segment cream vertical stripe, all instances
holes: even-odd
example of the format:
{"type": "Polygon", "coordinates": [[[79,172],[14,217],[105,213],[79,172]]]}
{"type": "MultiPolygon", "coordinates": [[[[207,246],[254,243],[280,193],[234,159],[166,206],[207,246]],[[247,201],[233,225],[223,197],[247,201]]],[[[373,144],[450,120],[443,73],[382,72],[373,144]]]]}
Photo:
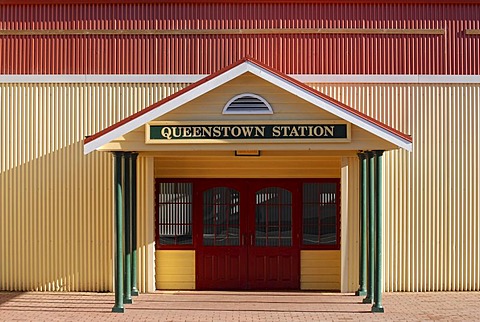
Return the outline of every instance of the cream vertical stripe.
{"type": "MultiPolygon", "coordinates": [[[[99,291],[112,289],[112,161],[108,153],[94,153],[83,157],[81,139],[183,88],[187,84],[4,84],[0,85],[0,259],[0,290],[82,290],[99,291]]],[[[315,84],[315,88],[412,136],[414,140],[414,152],[392,151],[384,156],[385,217],[385,291],[480,290],[480,250],[479,189],[480,85],[476,84],[332,84],[315,84]]],[[[139,265],[144,275],[140,286],[147,290],[151,284],[149,270],[153,269],[152,246],[142,239],[141,249],[147,251],[139,265]]],[[[141,217],[139,230],[153,224],[148,217],[141,217]]],[[[146,181],[148,167],[139,158],[139,165],[146,181]]],[[[357,274],[356,267],[349,265],[349,274],[357,274]]],[[[349,253],[357,246],[349,244],[349,253]]]]}
{"type": "Polygon", "coordinates": [[[333,85],[317,84],[315,88],[403,132],[413,135],[414,149],[412,153],[397,150],[385,154],[384,170],[385,196],[384,211],[385,291],[425,291],[480,290],[480,269],[479,174],[480,151],[479,147],[480,127],[480,84],[465,85],[451,84],[408,85],[374,84],[370,85],[338,84],[333,85]]]}
{"type": "MultiPolygon", "coordinates": [[[[186,85],[143,84],[8,84],[2,83],[0,90],[0,290],[78,291],[107,291],[113,288],[112,248],[113,215],[112,203],[112,161],[110,154],[97,152],[83,156],[83,140],[85,136],[96,132],[173,93],[186,85]]],[[[140,268],[152,275],[141,278],[140,291],[153,289],[147,285],[154,285],[153,258],[153,245],[146,243],[153,238],[151,233],[143,236],[139,247],[146,253],[141,259],[152,265],[151,269],[145,270],[145,263],[140,263],[140,268]]],[[[141,205],[139,229],[152,229],[152,216],[147,216],[145,205],[141,205]]],[[[148,174],[153,181],[153,159],[147,165],[141,157],[139,162],[143,183],[148,174]]],[[[142,187],[139,198],[147,192],[142,187]]]]}

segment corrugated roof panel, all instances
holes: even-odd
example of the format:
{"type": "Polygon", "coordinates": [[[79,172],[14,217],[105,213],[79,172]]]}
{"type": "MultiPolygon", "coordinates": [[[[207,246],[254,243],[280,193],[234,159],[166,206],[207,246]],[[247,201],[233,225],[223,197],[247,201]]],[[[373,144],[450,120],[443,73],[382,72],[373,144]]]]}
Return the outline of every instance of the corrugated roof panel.
{"type": "Polygon", "coordinates": [[[480,51],[480,35],[468,34],[468,30],[480,30],[480,5],[418,4],[277,4],[273,3],[261,4],[220,3],[210,4],[165,3],[161,4],[117,4],[3,5],[0,17],[0,74],[209,74],[247,55],[257,59],[287,74],[480,74],[478,55],[480,51]],[[98,34],[81,34],[83,29],[98,34]],[[255,35],[260,29],[264,29],[264,33],[255,35]],[[312,33],[312,29],[321,29],[316,33],[312,33]],[[66,34],[75,30],[78,34],[66,34]],[[168,34],[153,34],[160,31],[168,34]]]}

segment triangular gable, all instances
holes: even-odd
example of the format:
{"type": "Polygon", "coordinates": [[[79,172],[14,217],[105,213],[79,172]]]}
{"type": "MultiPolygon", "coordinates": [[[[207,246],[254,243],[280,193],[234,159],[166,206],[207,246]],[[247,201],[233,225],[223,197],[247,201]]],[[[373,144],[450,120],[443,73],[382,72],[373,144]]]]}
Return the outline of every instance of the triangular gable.
{"type": "Polygon", "coordinates": [[[230,81],[248,72],[295,95],[308,102],[387,141],[408,151],[412,151],[412,138],[374,119],[310,87],[251,58],[245,58],[193,84],[174,94],[91,136],[87,137],[84,141],[84,153],[87,154],[97,149],[123,135],[157,118],[230,81]]]}

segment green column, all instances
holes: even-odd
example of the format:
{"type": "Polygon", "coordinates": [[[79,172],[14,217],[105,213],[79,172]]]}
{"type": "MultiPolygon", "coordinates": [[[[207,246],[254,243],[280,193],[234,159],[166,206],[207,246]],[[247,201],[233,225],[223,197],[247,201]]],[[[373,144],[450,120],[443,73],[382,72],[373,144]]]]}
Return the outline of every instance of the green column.
{"type": "Polygon", "coordinates": [[[364,153],[358,153],[359,163],[359,209],[360,228],[359,259],[359,289],[354,293],[358,296],[363,296],[367,295],[366,283],[367,279],[367,253],[367,206],[366,194],[367,186],[367,182],[366,167],[367,161],[364,153]]]}
{"type": "Polygon", "coordinates": [[[125,256],[124,293],[124,303],[128,304],[132,304],[131,288],[132,290],[131,279],[131,203],[131,162],[130,153],[125,153],[124,175],[125,177],[125,243],[125,256]]]}
{"type": "Polygon", "coordinates": [[[114,212],[115,228],[115,304],[111,311],[113,312],[124,313],[123,292],[123,199],[122,190],[123,186],[122,177],[122,166],[123,152],[114,152],[114,196],[115,208],[114,212]]]}
{"type": "Polygon", "coordinates": [[[376,218],[375,222],[376,228],[376,235],[375,250],[376,256],[374,291],[374,303],[372,307],[372,312],[379,312],[383,313],[384,309],[382,305],[382,291],[383,281],[382,277],[383,273],[383,251],[382,247],[383,231],[382,196],[382,161],[383,151],[376,150],[378,151],[374,151],[375,171],[375,189],[376,193],[375,198],[375,210],[376,218]]]}
{"type": "Polygon", "coordinates": [[[132,223],[131,221],[132,235],[131,245],[132,251],[131,257],[132,267],[132,272],[131,276],[132,286],[132,292],[131,290],[133,296],[138,296],[139,293],[137,285],[137,161],[138,153],[131,153],[131,188],[132,194],[131,215],[132,223]]]}
{"type": "Polygon", "coordinates": [[[373,303],[374,269],[374,223],[373,200],[374,196],[373,187],[373,182],[374,166],[373,153],[370,151],[365,152],[366,162],[366,188],[365,192],[366,207],[368,215],[368,228],[367,232],[368,244],[368,254],[367,277],[367,296],[363,299],[363,303],[373,303]]]}

